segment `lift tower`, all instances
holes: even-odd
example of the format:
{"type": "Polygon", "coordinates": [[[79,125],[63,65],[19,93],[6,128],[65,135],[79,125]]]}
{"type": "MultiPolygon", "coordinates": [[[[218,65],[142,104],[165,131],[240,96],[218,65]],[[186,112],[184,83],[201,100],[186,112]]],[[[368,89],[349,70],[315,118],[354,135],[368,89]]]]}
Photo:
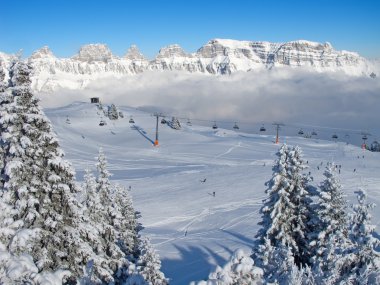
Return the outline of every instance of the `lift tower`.
{"type": "Polygon", "coordinates": [[[158,137],[158,133],[159,119],[160,117],[164,118],[165,116],[161,113],[155,113],[152,115],[156,117],[156,134],[154,144],[154,146],[158,146],[159,144],[158,137]]]}
{"type": "Polygon", "coordinates": [[[279,142],[279,130],[281,129],[280,126],[286,126],[282,123],[276,122],[275,121],[272,125],[276,126],[276,139],[275,143],[278,144],[279,142]]]}

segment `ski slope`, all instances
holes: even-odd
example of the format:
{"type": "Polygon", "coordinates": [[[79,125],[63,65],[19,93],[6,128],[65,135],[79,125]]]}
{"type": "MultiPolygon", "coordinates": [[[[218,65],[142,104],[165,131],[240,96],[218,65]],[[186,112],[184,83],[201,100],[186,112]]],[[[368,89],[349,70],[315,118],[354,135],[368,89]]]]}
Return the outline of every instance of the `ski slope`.
{"type": "MultiPolygon", "coordinates": [[[[110,121],[100,112],[95,104],[77,102],[68,106],[54,109],[45,109],[46,115],[50,118],[68,159],[75,167],[78,181],[82,181],[85,168],[90,168],[95,171],[95,160],[99,147],[103,147],[109,163],[109,170],[113,175],[111,179],[128,187],[130,186],[135,208],[143,216],[140,220],[144,227],[142,234],[150,237],[162,260],[162,270],[171,280],[171,284],[187,284],[191,281],[204,279],[216,265],[223,265],[235,249],[242,248],[249,253],[258,227],[257,222],[261,220],[258,212],[265,197],[265,182],[271,178],[272,172],[271,167],[276,157],[275,154],[279,146],[273,143],[274,135],[258,135],[243,133],[222,129],[214,130],[209,127],[199,126],[187,126],[184,121],[181,130],[174,130],[165,125],[159,124],[159,147],[152,147],[155,136],[155,118],[149,114],[132,108],[120,107],[125,117],[115,121],[110,121]],[[135,121],[134,125],[128,122],[131,114],[135,121]],[[104,126],[98,126],[101,119],[108,123],[104,126]],[[68,116],[70,124],[65,122],[68,116]]],[[[302,149],[310,170],[316,185],[322,180],[324,167],[330,160],[342,166],[339,176],[349,203],[355,202],[354,192],[360,188],[367,190],[370,201],[380,205],[380,153],[372,153],[346,143],[296,137],[282,137],[280,141],[292,145],[299,145],[302,149]]],[[[373,223],[380,227],[380,206],[374,209],[373,223]]]]}

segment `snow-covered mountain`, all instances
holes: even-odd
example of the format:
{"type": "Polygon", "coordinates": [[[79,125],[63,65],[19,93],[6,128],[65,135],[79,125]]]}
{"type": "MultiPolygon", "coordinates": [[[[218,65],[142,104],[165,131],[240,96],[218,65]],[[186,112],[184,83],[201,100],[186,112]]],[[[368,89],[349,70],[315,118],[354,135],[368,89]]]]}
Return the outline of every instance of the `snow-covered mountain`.
{"type": "MultiPolygon", "coordinates": [[[[81,47],[77,55],[70,58],[57,58],[48,47],[43,47],[32,54],[29,59],[35,70],[33,81],[33,88],[38,91],[50,91],[61,87],[73,89],[84,88],[89,82],[109,76],[116,77],[139,73],[149,70],[161,71],[170,70],[222,75],[241,71],[245,72],[257,69],[268,69],[284,67],[303,67],[310,68],[319,72],[341,72],[355,76],[369,76],[372,72],[378,74],[377,64],[369,61],[356,53],[347,51],[337,51],[328,43],[319,43],[302,40],[282,43],[243,41],[224,39],[212,39],[194,53],[186,53],[180,46],[176,44],[161,48],[157,56],[152,60],[146,59],[135,45],[131,46],[123,57],[115,56],[105,44],[90,44],[81,47]]],[[[0,64],[6,66],[12,56],[0,53],[0,64]]]]}

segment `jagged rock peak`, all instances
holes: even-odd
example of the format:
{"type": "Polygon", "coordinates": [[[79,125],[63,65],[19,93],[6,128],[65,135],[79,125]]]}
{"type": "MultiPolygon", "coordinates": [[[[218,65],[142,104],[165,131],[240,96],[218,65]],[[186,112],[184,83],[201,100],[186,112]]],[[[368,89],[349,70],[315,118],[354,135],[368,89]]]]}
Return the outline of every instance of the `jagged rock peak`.
{"type": "Polygon", "coordinates": [[[142,54],[136,45],[131,45],[124,57],[131,60],[146,60],[145,56],[142,54]]]}
{"type": "Polygon", "coordinates": [[[284,46],[290,46],[300,50],[310,49],[319,50],[329,50],[329,51],[333,50],[333,49],[332,45],[328,42],[323,43],[315,42],[304,40],[299,40],[295,41],[292,41],[285,43],[284,42],[284,46]]]}
{"type": "Polygon", "coordinates": [[[186,53],[178,44],[172,44],[174,45],[169,45],[160,49],[157,58],[162,58],[179,57],[191,57],[191,55],[186,53]]]}
{"type": "Polygon", "coordinates": [[[39,49],[34,52],[33,53],[30,57],[30,59],[50,58],[54,58],[55,57],[54,55],[48,46],[45,46],[39,49]]]}
{"type": "Polygon", "coordinates": [[[114,56],[108,46],[104,44],[89,44],[81,47],[77,56],[76,54],[73,58],[74,59],[86,62],[94,62],[98,61],[103,62],[107,62],[114,58],[114,56]]]}

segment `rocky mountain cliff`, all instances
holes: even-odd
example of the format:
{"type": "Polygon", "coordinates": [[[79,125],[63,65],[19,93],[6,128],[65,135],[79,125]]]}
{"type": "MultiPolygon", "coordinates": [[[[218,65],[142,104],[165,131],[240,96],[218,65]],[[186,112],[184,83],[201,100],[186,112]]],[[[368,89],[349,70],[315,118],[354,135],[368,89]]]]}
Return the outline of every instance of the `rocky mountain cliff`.
{"type": "MultiPolygon", "coordinates": [[[[105,44],[91,44],[81,47],[77,55],[70,58],[57,58],[48,47],[43,47],[32,54],[28,59],[35,69],[33,80],[33,89],[40,91],[51,91],[61,87],[73,89],[83,88],[91,81],[110,76],[119,77],[126,75],[141,73],[147,70],[155,70],[159,71],[172,70],[223,75],[241,71],[246,72],[257,69],[268,69],[284,67],[308,67],[319,72],[329,71],[336,72],[342,72],[354,76],[368,76],[377,70],[369,61],[353,52],[343,51],[335,51],[329,42],[324,44],[302,40],[283,43],[279,43],[244,41],[221,39],[211,40],[194,53],[187,53],[178,45],[170,45],[161,49],[155,59],[148,61],[135,45],[131,46],[123,57],[115,56],[105,44]]],[[[0,53],[0,63],[3,67],[8,65],[13,56],[0,53]]]]}

